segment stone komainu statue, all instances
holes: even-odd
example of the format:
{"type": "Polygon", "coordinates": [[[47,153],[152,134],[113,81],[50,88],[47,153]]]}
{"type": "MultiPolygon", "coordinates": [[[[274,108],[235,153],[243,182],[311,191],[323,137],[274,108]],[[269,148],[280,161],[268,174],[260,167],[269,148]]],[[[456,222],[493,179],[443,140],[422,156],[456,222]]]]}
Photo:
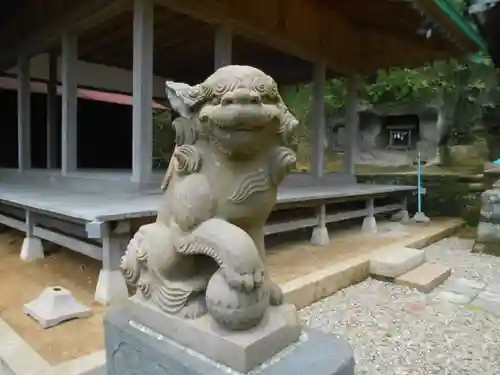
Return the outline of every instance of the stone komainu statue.
{"type": "Polygon", "coordinates": [[[296,160],[294,152],[285,146],[297,121],[284,104],[273,79],[258,69],[248,66],[228,66],[219,69],[202,83],[192,87],[183,83],[167,82],[166,89],[172,108],[181,115],[172,123],[176,131],[176,147],[168,168],[162,188],[163,194],[156,222],[141,227],[131,240],[122,261],[122,269],[128,283],[137,287],[137,296],[157,306],[166,313],[179,315],[186,318],[197,318],[208,312],[220,325],[233,330],[249,329],[260,322],[269,304],[278,305],[282,303],[283,296],[279,287],[270,280],[265,261],[264,225],[276,201],[278,186],[296,160]]]}

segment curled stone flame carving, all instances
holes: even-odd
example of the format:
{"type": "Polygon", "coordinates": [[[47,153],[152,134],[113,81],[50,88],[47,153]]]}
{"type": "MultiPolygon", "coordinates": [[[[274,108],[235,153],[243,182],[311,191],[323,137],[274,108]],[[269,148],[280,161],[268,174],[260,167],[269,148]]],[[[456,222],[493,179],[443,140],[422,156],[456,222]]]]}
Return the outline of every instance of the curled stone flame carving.
{"type": "Polygon", "coordinates": [[[182,145],[175,150],[174,155],[176,162],[176,170],[178,173],[187,174],[195,173],[200,170],[202,161],[200,156],[195,147],[190,145],[182,145]]]}
{"type": "Polygon", "coordinates": [[[291,168],[296,162],[296,154],[290,149],[286,147],[276,147],[271,155],[271,178],[274,185],[277,186],[279,185],[291,168]]]}
{"type": "Polygon", "coordinates": [[[229,199],[235,203],[243,203],[247,199],[254,193],[267,191],[270,187],[269,182],[269,177],[266,170],[262,169],[252,173],[245,175],[239,184],[237,188],[233,193],[229,199]]]}

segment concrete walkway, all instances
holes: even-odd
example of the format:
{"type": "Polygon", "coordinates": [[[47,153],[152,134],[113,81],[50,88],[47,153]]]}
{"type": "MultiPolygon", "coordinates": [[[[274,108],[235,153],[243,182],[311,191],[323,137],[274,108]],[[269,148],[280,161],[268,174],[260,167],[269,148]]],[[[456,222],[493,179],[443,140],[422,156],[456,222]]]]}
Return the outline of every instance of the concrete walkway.
{"type": "Polygon", "coordinates": [[[473,309],[478,309],[493,313],[500,314],[500,283],[491,283],[487,284],[482,282],[465,278],[460,278],[444,286],[444,291],[439,295],[450,302],[465,305],[473,309]]]}
{"type": "Polygon", "coordinates": [[[104,350],[99,351],[77,359],[62,363],[53,367],[46,361],[35,351],[14,331],[0,318],[0,375],[79,375],[98,367],[102,367],[105,363],[105,354],[104,350]]]}

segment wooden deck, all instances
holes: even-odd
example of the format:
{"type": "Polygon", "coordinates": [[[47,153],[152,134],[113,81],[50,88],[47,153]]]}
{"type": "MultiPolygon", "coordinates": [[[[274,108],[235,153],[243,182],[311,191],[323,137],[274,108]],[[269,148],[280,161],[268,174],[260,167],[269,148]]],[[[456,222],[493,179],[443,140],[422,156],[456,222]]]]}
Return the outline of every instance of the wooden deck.
{"type": "MultiPolygon", "coordinates": [[[[110,221],[155,216],[160,198],[160,192],[132,193],[102,191],[102,193],[84,192],[23,185],[1,185],[0,187],[0,201],[4,204],[33,210],[40,213],[58,217],[63,217],[69,220],[78,222],[95,221],[110,221]]],[[[302,202],[340,200],[365,196],[372,196],[413,191],[414,187],[390,185],[350,184],[341,186],[320,186],[296,187],[282,186],[278,192],[278,207],[302,202]]]]}
{"type": "MultiPolygon", "coordinates": [[[[132,234],[140,225],[154,220],[160,199],[160,182],[164,173],[159,173],[149,185],[140,189],[130,182],[130,174],[122,172],[102,173],[82,172],[63,178],[58,172],[42,171],[33,171],[20,174],[15,171],[0,171],[0,224],[25,232],[27,241],[23,246],[22,258],[28,260],[38,259],[44,256],[40,251],[42,240],[68,248],[102,262],[102,273],[96,291],[96,300],[105,303],[126,297],[127,290],[119,271],[120,258],[132,234]],[[110,287],[110,280],[116,281],[121,285],[110,287]],[[32,242],[36,243],[31,253],[30,247],[32,242]],[[115,296],[117,290],[121,290],[121,296],[115,296]]],[[[357,184],[354,176],[340,174],[328,174],[320,181],[315,181],[310,174],[298,173],[288,176],[278,190],[278,201],[265,227],[266,235],[288,232],[306,228],[325,229],[327,224],[357,218],[368,218],[375,223],[375,215],[406,210],[406,197],[417,190],[412,186],[357,184]]],[[[323,242],[328,242],[328,233],[323,242]]]]}
{"type": "MultiPolygon", "coordinates": [[[[153,182],[146,190],[134,191],[126,173],[77,174],[73,180],[63,180],[41,171],[28,176],[18,177],[10,176],[0,180],[0,203],[22,209],[29,209],[45,215],[57,217],[76,222],[112,221],[155,216],[160,197],[159,184],[161,174],[155,177],[158,182],[156,189],[153,182]]],[[[322,183],[314,182],[308,174],[296,173],[286,179],[279,189],[277,209],[304,203],[346,200],[370,196],[374,197],[413,192],[417,189],[413,186],[362,184],[357,184],[354,179],[338,174],[328,174],[322,183]]]]}

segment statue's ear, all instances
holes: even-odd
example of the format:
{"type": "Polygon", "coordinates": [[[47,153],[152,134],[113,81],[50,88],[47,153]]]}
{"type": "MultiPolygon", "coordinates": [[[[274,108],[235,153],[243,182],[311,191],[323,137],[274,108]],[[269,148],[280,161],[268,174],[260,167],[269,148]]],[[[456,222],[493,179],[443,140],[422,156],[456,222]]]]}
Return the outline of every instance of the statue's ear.
{"type": "Polygon", "coordinates": [[[170,81],[166,81],[166,92],[168,100],[172,109],[177,112],[181,116],[185,118],[191,118],[192,116],[195,105],[200,102],[201,96],[200,91],[197,86],[192,86],[188,85],[188,84],[170,81]]]}

